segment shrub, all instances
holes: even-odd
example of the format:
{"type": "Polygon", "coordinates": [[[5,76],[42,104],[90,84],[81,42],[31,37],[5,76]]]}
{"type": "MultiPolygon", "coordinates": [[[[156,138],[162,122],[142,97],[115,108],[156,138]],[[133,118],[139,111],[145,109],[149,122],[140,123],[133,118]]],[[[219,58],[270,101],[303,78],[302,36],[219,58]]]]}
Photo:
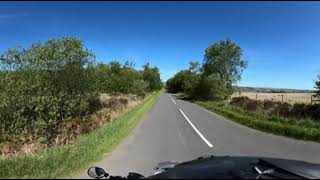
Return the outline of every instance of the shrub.
{"type": "Polygon", "coordinates": [[[307,117],[306,104],[299,103],[295,103],[297,104],[294,104],[291,110],[290,116],[292,117],[301,118],[305,118],[307,117]]]}
{"type": "Polygon", "coordinates": [[[320,104],[309,104],[307,105],[306,106],[306,112],[307,116],[313,119],[320,120],[320,104]]]}
{"type": "Polygon", "coordinates": [[[230,104],[231,105],[236,106],[241,108],[245,108],[245,106],[249,103],[247,102],[251,101],[248,97],[244,96],[242,97],[235,97],[231,99],[230,104]]]}
{"type": "Polygon", "coordinates": [[[320,104],[307,104],[309,105],[297,103],[293,105],[292,105],[288,103],[274,102],[269,100],[259,101],[250,99],[247,97],[235,97],[233,98],[232,98],[229,104],[233,106],[236,106],[242,108],[242,109],[247,111],[254,112],[259,111],[265,114],[281,117],[285,117],[285,118],[289,117],[297,119],[305,119],[307,118],[315,120],[320,120],[320,104]]]}
{"type": "MultiPolygon", "coordinates": [[[[84,49],[82,41],[74,38],[62,38],[60,39],[50,39],[43,43],[34,43],[30,47],[10,49],[3,53],[0,58],[0,155],[6,149],[12,151],[11,145],[17,149],[21,149],[25,145],[29,145],[33,143],[46,147],[61,144],[67,143],[77,137],[80,133],[89,131],[102,126],[104,122],[109,122],[111,114],[107,113],[102,113],[98,110],[105,106],[100,100],[99,94],[103,93],[118,94],[136,94],[143,98],[146,96],[146,92],[150,92],[162,88],[162,83],[160,77],[159,71],[157,67],[150,68],[149,66],[142,71],[135,70],[132,64],[126,63],[123,65],[116,61],[113,61],[108,64],[95,64],[95,58],[91,51],[84,49]],[[88,118],[93,112],[97,112],[96,118],[88,118]]],[[[117,98],[110,101],[106,107],[107,111],[113,110],[118,111],[130,105],[128,99],[124,98],[117,98]]]]}
{"type": "Polygon", "coordinates": [[[247,102],[244,108],[246,110],[252,112],[259,111],[264,108],[263,107],[263,106],[261,102],[256,100],[251,100],[247,102]]]}
{"type": "Polygon", "coordinates": [[[271,113],[274,115],[282,117],[289,117],[291,112],[291,105],[287,103],[275,103],[275,105],[276,105],[271,113]]]}
{"type": "Polygon", "coordinates": [[[70,38],[63,38],[57,40],[51,39],[44,43],[36,43],[26,49],[10,49],[1,55],[0,66],[2,77],[3,78],[0,85],[3,89],[0,93],[1,100],[0,105],[0,116],[1,128],[11,134],[21,134],[25,132],[32,134],[36,137],[45,137],[45,141],[50,144],[56,134],[56,130],[62,123],[66,119],[70,117],[82,116],[91,111],[88,100],[91,94],[89,87],[90,81],[87,77],[84,68],[89,61],[93,61],[93,55],[88,51],[83,49],[81,40],[70,38]]]}
{"type": "Polygon", "coordinates": [[[274,108],[274,102],[270,100],[264,100],[263,103],[263,108],[264,110],[268,110],[272,108],[273,106],[274,108]]]}

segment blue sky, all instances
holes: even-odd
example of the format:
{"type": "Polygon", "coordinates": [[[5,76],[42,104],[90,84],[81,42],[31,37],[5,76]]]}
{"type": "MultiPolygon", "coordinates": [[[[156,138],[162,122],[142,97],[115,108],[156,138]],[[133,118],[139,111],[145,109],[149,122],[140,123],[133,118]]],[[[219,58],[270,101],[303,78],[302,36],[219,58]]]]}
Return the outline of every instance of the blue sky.
{"type": "Polygon", "coordinates": [[[0,52],[18,45],[25,47],[36,41],[44,41],[49,38],[56,38],[64,36],[70,36],[80,38],[84,41],[85,46],[96,54],[97,60],[107,62],[111,60],[118,60],[122,62],[129,60],[134,61],[139,69],[146,61],[160,68],[162,79],[166,80],[180,70],[188,67],[189,61],[198,60],[202,62],[205,48],[211,44],[222,39],[230,38],[238,44],[244,51],[243,59],[248,61],[248,67],[244,72],[239,85],[246,86],[306,89],[312,89],[317,76],[320,72],[320,2],[169,2],[32,2],[0,2],[0,31],[1,37],[0,52]]]}

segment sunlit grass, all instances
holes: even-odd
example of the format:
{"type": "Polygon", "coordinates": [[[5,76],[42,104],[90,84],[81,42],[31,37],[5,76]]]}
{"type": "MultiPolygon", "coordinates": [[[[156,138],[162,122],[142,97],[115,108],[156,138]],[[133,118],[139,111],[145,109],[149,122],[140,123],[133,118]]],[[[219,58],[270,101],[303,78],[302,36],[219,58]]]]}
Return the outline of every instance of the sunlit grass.
{"type": "Polygon", "coordinates": [[[298,139],[315,141],[320,142],[320,123],[315,122],[311,120],[301,120],[284,118],[274,117],[252,112],[248,112],[243,110],[239,108],[212,101],[195,101],[195,103],[211,111],[215,112],[228,118],[234,121],[249,127],[279,135],[287,136],[298,139]]]}

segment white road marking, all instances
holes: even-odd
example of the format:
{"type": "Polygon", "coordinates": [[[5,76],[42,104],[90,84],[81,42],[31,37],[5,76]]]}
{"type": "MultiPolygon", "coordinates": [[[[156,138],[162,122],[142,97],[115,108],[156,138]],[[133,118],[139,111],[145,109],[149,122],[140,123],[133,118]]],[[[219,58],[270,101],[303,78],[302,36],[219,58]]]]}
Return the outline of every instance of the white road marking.
{"type": "Polygon", "coordinates": [[[173,100],[174,99],[170,97],[170,98],[175,105],[177,103],[173,100]]]}
{"type": "Polygon", "coordinates": [[[177,104],[169,94],[168,96],[174,104],[177,104]]]}
{"type": "Polygon", "coordinates": [[[200,137],[210,148],[213,148],[213,146],[201,133],[194,125],[188,118],[180,108],[179,109],[179,110],[184,117],[191,126],[200,137]]]}

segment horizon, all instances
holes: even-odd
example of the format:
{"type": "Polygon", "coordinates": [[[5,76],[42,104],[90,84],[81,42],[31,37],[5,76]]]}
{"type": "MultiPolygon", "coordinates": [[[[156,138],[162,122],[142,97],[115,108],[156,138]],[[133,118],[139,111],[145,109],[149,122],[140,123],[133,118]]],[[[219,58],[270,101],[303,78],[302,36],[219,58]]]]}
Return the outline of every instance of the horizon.
{"type": "Polygon", "coordinates": [[[315,38],[320,32],[320,25],[317,21],[320,17],[320,4],[316,2],[247,2],[243,3],[233,2],[187,2],[183,3],[171,2],[85,2],[81,3],[63,2],[34,2],[30,3],[18,2],[1,2],[0,11],[0,31],[3,36],[3,42],[0,46],[1,53],[10,48],[18,46],[27,47],[33,43],[39,41],[43,42],[50,38],[73,37],[83,40],[85,47],[91,50],[96,56],[97,61],[106,63],[116,59],[122,63],[128,60],[133,61],[138,69],[147,62],[152,66],[157,66],[160,70],[161,80],[165,81],[179,71],[188,68],[189,62],[197,60],[201,63],[203,59],[205,49],[212,43],[230,38],[243,49],[243,59],[248,61],[248,67],[243,71],[242,80],[236,85],[242,87],[250,87],[307,90],[314,90],[314,81],[320,73],[320,65],[319,58],[320,46],[315,38]]]}

